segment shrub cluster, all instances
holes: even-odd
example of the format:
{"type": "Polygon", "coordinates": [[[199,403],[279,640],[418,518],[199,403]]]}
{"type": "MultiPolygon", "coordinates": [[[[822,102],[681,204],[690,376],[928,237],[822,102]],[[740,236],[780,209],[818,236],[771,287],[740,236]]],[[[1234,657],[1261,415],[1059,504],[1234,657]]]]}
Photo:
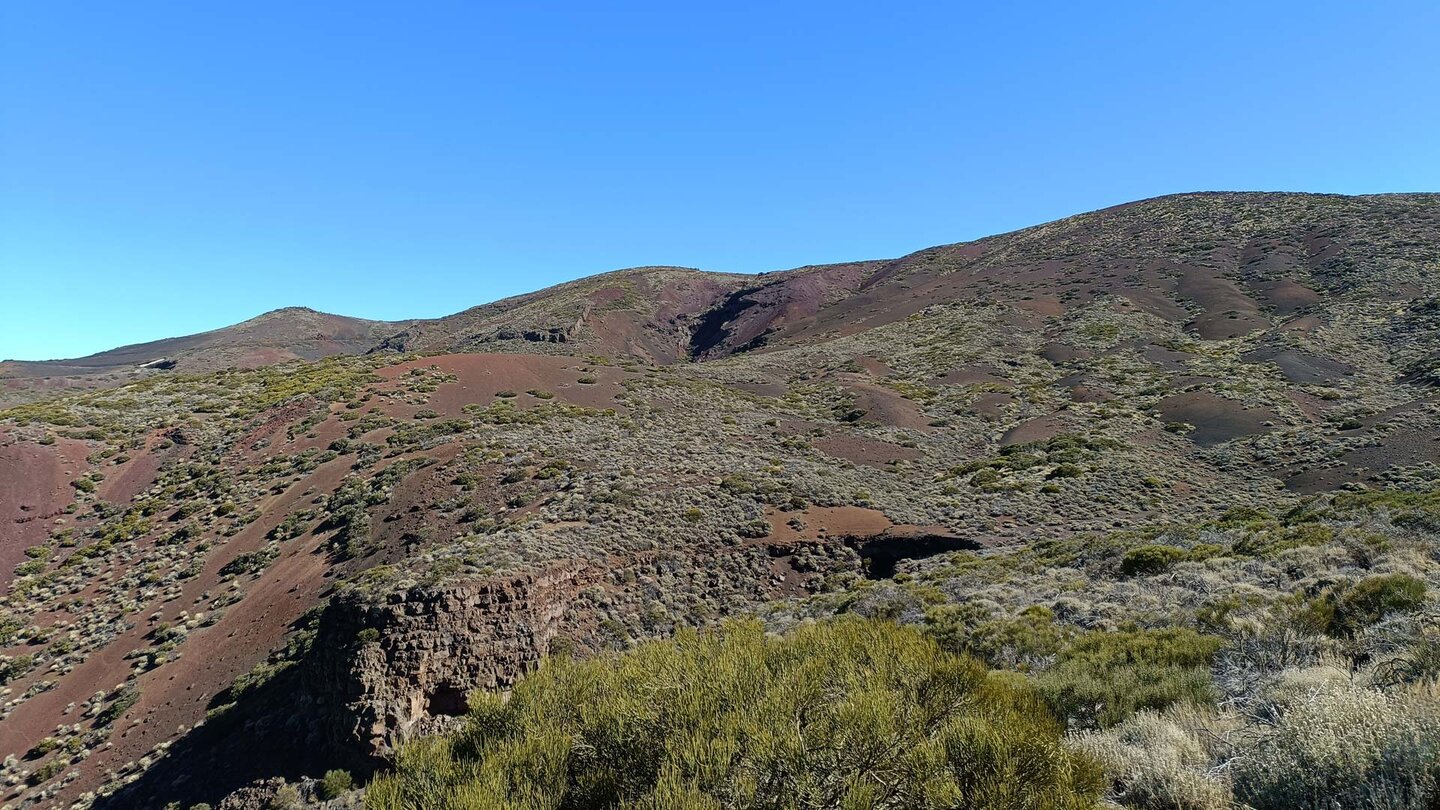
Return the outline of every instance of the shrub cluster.
{"type": "Polygon", "coordinates": [[[734,623],[712,632],[683,631],[673,640],[642,644],[629,652],[580,661],[552,658],[505,699],[477,694],[465,729],[454,736],[419,740],[401,750],[395,772],[369,784],[366,799],[372,810],[486,808],[935,808],[1041,810],[1095,807],[1102,785],[1101,773],[1089,757],[1064,746],[1061,727],[1023,681],[990,672],[976,660],[950,655],[918,631],[882,621],[849,618],[805,626],[783,636],[768,636],[758,622],[734,623]]]}

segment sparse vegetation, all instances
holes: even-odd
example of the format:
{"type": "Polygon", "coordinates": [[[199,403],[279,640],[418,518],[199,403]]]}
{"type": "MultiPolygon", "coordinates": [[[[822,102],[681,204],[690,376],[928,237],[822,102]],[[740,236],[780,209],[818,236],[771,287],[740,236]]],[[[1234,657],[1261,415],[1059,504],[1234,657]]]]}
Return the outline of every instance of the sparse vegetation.
{"type": "MultiPolygon", "coordinates": [[[[1439,347],[1432,303],[1396,301],[1394,291],[1424,289],[1436,222],[1434,199],[1206,196],[1158,200],[987,240],[984,251],[922,253],[873,276],[862,319],[843,307],[852,275],[806,270],[831,302],[802,299],[762,351],[721,341],[670,364],[666,346],[685,351],[696,312],[652,319],[659,296],[693,283],[788,284],[795,274],[734,278],[645,269],[538,295],[427,328],[425,352],[462,348],[466,355],[356,357],[191,375],[162,372],[44,395],[0,415],[8,440],[68,473],[13,522],[15,576],[0,608],[0,721],[56,704],[21,747],[39,754],[5,768],[16,805],[75,799],[70,772],[115,774],[105,790],[159,783],[145,775],[185,746],[130,757],[136,739],[173,741],[201,716],[124,721],[144,672],[145,709],[188,705],[165,669],[237,634],[252,670],[226,654],[204,660],[211,719],[239,717],[297,679],[320,629],[300,612],[326,601],[353,613],[325,653],[358,658],[396,682],[465,657],[470,644],[507,651],[495,683],[506,683],[546,648],[572,661],[543,666],[513,710],[486,698],[460,735],[415,746],[376,791],[413,789],[422,773],[448,792],[525,761],[549,791],[575,768],[661,801],[739,784],[781,762],[787,749],[739,746],[730,730],[752,730],[777,746],[794,742],[762,716],[737,709],[717,738],[748,752],[728,759],[683,735],[684,693],[661,691],[665,678],[706,665],[713,696],[744,685],[777,706],[812,671],[784,656],[812,644],[832,676],[865,662],[809,627],[886,627],[900,662],[960,668],[972,695],[999,703],[962,715],[1010,754],[1016,741],[998,717],[1031,734],[1050,763],[1069,762],[1093,776],[1076,794],[1129,807],[1323,807],[1322,798],[1405,808],[1434,804],[1433,689],[1440,672],[1440,490],[1429,448],[1440,414],[1426,393],[1439,347]],[[370,610],[453,607],[480,593],[503,594],[493,617],[398,638],[370,610]],[[1292,316],[1268,299],[1283,279],[1322,295],[1292,316]],[[589,721],[625,710],[644,720],[644,734],[619,739],[589,721]],[[757,612],[774,639],[740,631],[689,633],[757,612]],[[645,705],[615,685],[616,672],[651,688],[645,705]],[[543,718],[526,713],[557,695],[572,707],[543,718]],[[684,755],[709,768],[710,782],[675,765],[684,755]],[[737,673],[732,662],[774,662],[773,670],[737,673]],[[75,678],[104,662],[100,687],[75,678]],[[582,321],[588,303],[614,321],[582,321]],[[1209,282],[1241,296],[1212,301],[1209,282]]],[[[830,693],[823,717],[935,755],[886,784],[934,773],[935,784],[973,779],[913,727],[898,729],[864,713],[924,699],[865,670],[830,693]]],[[[458,697],[366,694],[382,705],[363,727],[394,740],[397,722],[439,727],[458,697]]],[[[323,763],[295,788],[308,801],[326,794],[323,763]]],[[[451,692],[483,668],[456,664],[451,692]]],[[[1010,802],[984,785],[973,801],[1010,802]]]]}

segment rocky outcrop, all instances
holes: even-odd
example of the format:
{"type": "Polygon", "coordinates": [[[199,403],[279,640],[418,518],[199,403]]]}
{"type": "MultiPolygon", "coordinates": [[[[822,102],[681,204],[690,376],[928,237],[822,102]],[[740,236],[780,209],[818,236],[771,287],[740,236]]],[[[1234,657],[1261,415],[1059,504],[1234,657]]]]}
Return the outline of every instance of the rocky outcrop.
{"type": "Polygon", "coordinates": [[[420,586],[378,597],[353,592],[335,596],[320,617],[308,655],[260,686],[253,688],[232,708],[180,739],[160,762],[119,792],[96,802],[96,810],[215,803],[235,793],[231,806],[245,808],[273,793],[277,776],[294,781],[340,767],[362,777],[410,736],[442,728],[465,711],[468,692],[481,688],[506,688],[538,664],[577,593],[589,583],[592,571],[585,564],[561,561],[514,574],[420,586]]]}
{"type": "Polygon", "coordinates": [[[563,616],[587,579],[584,563],[556,562],[542,568],[506,576],[417,587],[389,595],[376,604],[359,598],[339,600],[327,611],[306,677],[315,694],[340,695],[342,702],[331,701],[332,727],[341,732],[337,744],[348,747],[361,746],[370,756],[385,756],[402,740],[443,723],[443,719],[465,714],[467,696],[472,690],[506,688],[536,666],[557,633],[563,616]]]}

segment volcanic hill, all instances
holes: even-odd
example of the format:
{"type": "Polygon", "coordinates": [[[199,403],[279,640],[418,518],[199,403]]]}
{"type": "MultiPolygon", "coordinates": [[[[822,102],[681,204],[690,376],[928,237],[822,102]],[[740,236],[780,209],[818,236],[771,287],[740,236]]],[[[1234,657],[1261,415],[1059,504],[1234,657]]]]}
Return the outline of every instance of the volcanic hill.
{"type": "MultiPolygon", "coordinates": [[[[1207,193],[1159,197],[909,256],[744,275],[654,266],[607,273],[435,319],[384,324],[289,308],[213,332],[117,349],[77,360],[0,364],[8,409],[0,412],[0,663],[3,800],[17,806],[157,807],[227,800],[236,808],[285,779],[381,769],[405,739],[454,727],[471,690],[508,687],[553,651],[580,656],[756,612],[780,622],[850,608],[929,576],[932,603],[904,603],[894,616],[922,625],[941,602],[1025,607],[1017,580],[997,577],[978,595],[960,562],[1252,512],[1279,515],[1335,493],[1432,488],[1440,472],[1440,196],[1207,193]]],[[[1089,628],[1174,620],[1163,611],[1218,583],[1200,575],[1141,615],[1142,596],[1120,590],[1071,616],[1047,602],[1059,621],[1089,628]]],[[[1048,579],[1054,601],[1076,595],[1048,579]]]]}

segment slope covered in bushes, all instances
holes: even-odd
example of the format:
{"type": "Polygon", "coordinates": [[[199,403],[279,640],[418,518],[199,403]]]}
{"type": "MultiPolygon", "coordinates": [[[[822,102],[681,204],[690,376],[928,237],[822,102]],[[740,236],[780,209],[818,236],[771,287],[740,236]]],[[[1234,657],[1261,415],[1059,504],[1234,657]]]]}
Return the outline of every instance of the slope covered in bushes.
{"type": "Polygon", "coordinates": [[[645,643],[630,651],[581,661],[553,659],[518,686],[508,700],[479,692],[463,730],[451,737],[417,741],[402,751],[396,772],[370,784],[366,802],[375,810],[595,808],[932,808],[1054,810],[1095,807],[1101,785],[1100,771],[1087,756],[1064,746],[1061,729],[1037,694],[1023,682],[990,672],[976,660],[947,653],[915,629],[853,618],[808,625],[783,636],[768,636],[758,622],[733,623],[713,632],[682,631],[674,640],[645,643]]]}
{"type": "Polygon", "coordinates": [[[1068,731],[1067,742],[1098,760],[1109,779],[1108,800],[1126,808],[1205,810],[1349,810],[1426,810],[1440,803],[1440,567],[1440,490],[1347,492],[1305,500],[1281,513],[1236,508],[1217,520],[1047,541],[1026,547],[950,554],[911,567],[891,582],[861,581],[795,602],[775,604],[767,615],[772,628],[834,615],[862,615],[915,624],[952,653],[974,655],[993,667],[1023,673],[1068,731]]]}

